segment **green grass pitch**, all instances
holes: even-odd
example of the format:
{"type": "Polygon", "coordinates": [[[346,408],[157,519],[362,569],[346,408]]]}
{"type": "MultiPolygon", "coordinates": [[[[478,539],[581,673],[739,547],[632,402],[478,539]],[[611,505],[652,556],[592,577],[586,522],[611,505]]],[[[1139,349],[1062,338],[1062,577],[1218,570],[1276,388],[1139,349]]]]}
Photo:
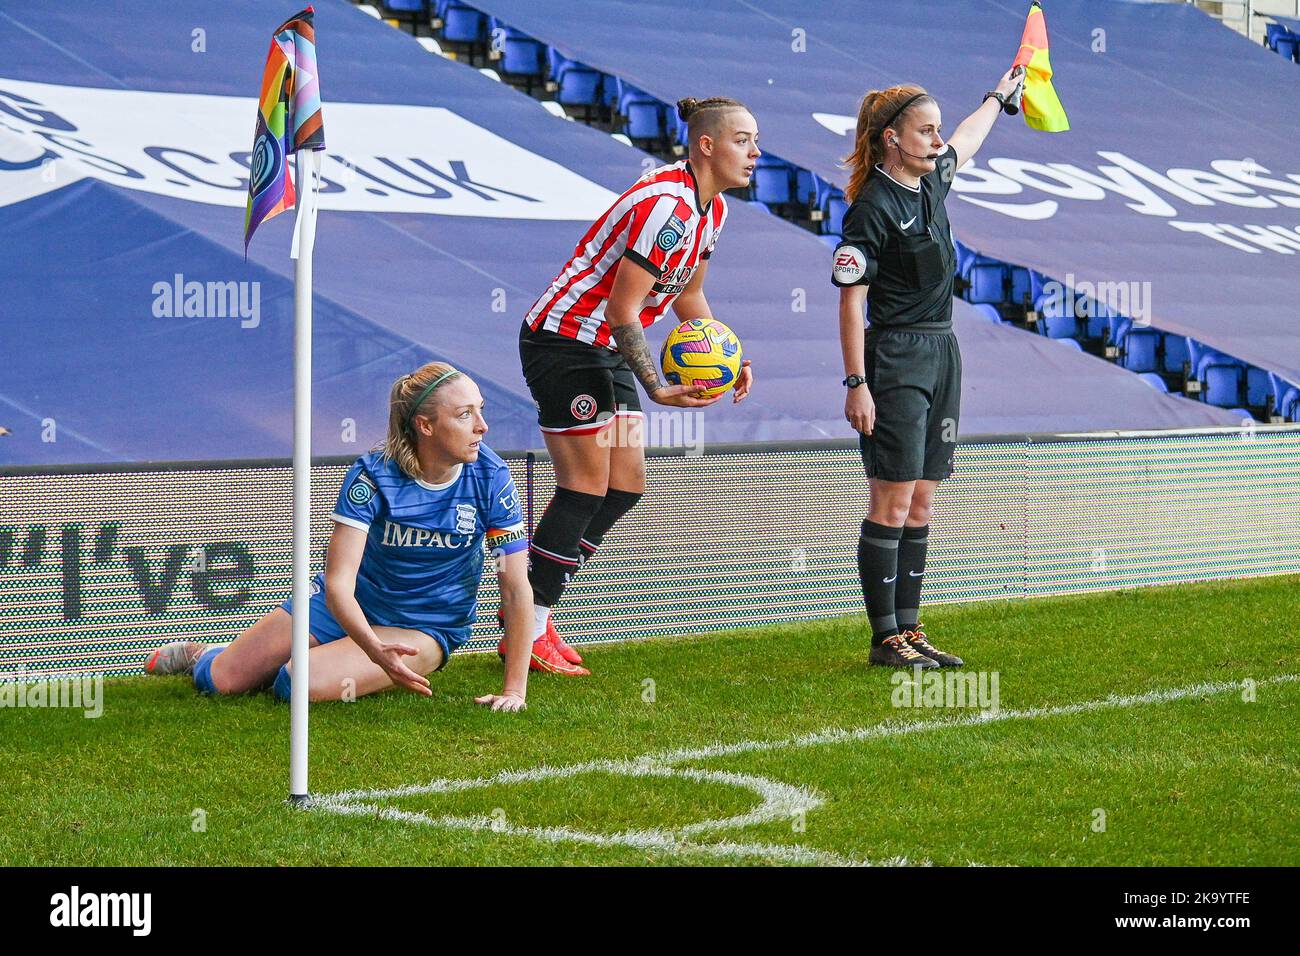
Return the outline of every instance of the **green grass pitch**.
{"type": "Polygon", "coordinates": [[[0,709],[0,865],[356,865],[685,864],[1283,865],[1300,863],[1300,659],[1295,632],[1300,578],[1290,576],[1033,600],[931,607],[923,615],[934,643],[966,657],[964,671],[998,675],[998,710],[894,706],[899,689],[891,671],[867,667],[863,617],[585,649],[594,676],[580,681],[533,674],[527,712],[495,715],[472,705],[471,697],[499,687],[500,666],[494,655],[460,656],[432,680],[432,699],[392,693],[347,704],[314,705],[311,712],[312,791],[330,798],[309,813],[287,808],[288,709],[265,693],[236,699],[201,699],[185,678],[129,679],[106,682],[102,717],[55,709],[0,709]]]}

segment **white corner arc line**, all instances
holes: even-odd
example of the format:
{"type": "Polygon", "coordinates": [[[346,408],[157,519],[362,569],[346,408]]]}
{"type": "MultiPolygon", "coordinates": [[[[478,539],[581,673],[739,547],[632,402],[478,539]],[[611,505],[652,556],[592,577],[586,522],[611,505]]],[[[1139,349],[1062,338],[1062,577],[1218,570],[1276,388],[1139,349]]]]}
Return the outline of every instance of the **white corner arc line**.
{"type": "MultiPolygon", "coordinates": [[[[831,727],[807,734],[775,740],[754,740],[646,754],[629,760],[600,760],[557,767],[541,766],[527,770],[507,770],[491,776],[466,779],[436,779],[425,784],[324,794],[315,799],[313,809],[340,815],[365,816],[448,829],[485,831],[552,842],[623,847],[680,854],[701,853],[725,859],[764,858],[795,864],[842,866],[859,865],[930,865],[928,860],[912,861],[902,856],[882,861],[855,859],[798,844],[714,843],[693,841],[689,838],[725,829],[738,829],[810,812],[825,802],[811,790],[756,775],[676,766],[685,763],[750,753],[802,748],[898,736],[911,733],[969,727],[1016,719],[1040,719],[1147,705],[1221,694],[1244,688],[1244,681],[1210,682],[1131,695],[1113,696],[1070,704],[1013,710],[981,711],[948,720],[890,721],[849,730],[831,727]],[[665,829],[651,828],[600,834],[561,826],[540,827],[522,826],[485,816],[430,816],[373,802],[411,796],[461,792],[493,786],[566,779],[592,773],[634,777],[676,778],[746,789],[760,797],[760,803],[747,813],[665,829]]],[[[1257,681],[1256,688],[1300,681],[1300,674],[1285,674],[1257,681]]]]}

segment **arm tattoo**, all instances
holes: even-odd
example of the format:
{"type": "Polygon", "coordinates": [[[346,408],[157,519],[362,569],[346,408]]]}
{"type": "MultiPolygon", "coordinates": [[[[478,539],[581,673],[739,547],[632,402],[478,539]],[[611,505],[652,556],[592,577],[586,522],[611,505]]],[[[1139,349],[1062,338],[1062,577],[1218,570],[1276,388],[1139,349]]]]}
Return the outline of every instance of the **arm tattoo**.
{"type": "Polygon", "coordinates": [[[664,387],[658,367],[650,353],[643,329],[638,320],[618,326],[611,325],[611,332],[623,357],[649,393],[664,387]]]}

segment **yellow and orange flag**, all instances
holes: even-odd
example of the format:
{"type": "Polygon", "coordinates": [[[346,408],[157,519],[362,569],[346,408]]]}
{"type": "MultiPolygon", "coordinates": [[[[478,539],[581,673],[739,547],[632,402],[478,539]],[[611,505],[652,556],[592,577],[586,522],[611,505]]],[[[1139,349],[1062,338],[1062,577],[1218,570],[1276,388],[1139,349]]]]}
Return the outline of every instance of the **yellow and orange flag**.
{"type": "Polygon", "coordinates": [[[1044,13],[1039,3],[1034,0],[1027,18],[1019,50],[1012,67],[1024,67],[1024,78],[1022,108],[1027,125],[1034,129],[1052,132],[1066,131],[1070,129],[1068,118],[1053,87],[1052,80],[1053,73],[1049,59],[1049,43],[1044,13]]]}

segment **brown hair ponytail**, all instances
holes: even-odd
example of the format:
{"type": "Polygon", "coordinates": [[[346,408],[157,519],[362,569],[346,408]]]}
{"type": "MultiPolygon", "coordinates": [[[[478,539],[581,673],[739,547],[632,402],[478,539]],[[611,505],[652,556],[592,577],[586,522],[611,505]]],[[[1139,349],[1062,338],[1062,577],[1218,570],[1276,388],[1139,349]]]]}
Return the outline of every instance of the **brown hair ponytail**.
{"type": "Polygon", "coordinates": [[[420,478],[422,472],[416,452],[416,440],[412,420],[415,414],[433,415],[434,399],[438,391],[449,381],[453,381],[462,374],[447,363],[431,361],[412,373],[398,377],[390,390],[390,408],[387,438],[374,449],[383,452],[384,458],[396,462],[405,475],[411,478],[420,478]],[[436,381],[437,385],[425,396],[425,390],[436,381]],[[418,400],[419,408],[414,407],[418,400]]]}
{"type": "Polygon", "coordinates": [[[873,168],[884,161],[885,151],[882,134],[885,128],[894,127],[918,103],[932,99],[922,87],[912,84],[907,84],[868,92],[862,99],[859,110],[853,152],[843,160],[844,167],[850,170],[850,180],[845,192],[846,199],[851,202],[859,196],[872,174],[873,168]],[[904,103],[908,107],[899,112],[904,103]],[[908,99],[913,99],[912,104],[907,104],[908,99]]]}

